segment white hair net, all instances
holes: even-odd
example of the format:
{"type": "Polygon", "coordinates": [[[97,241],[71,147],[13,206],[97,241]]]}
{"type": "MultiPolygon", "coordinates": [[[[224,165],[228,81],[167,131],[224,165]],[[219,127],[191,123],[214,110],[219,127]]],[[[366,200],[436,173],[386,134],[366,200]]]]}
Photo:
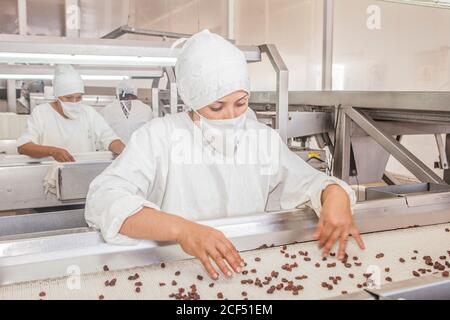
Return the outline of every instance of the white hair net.
{"type": "Polygon", "coordinates": [[[54,94],[56,97],[60,97],[72,94],[79,93],[84,94],[84,84],[82,79],[78,72],[74,69],[72,65],[57,65],[55,70],[53,82],[54,94]]]}
{"type": "Polygon", "coordinates": [[[137,96],[138,94],[138,90],[137,88],[131,81],[127,80],[123,80],[118,84],[116,92],[117,96],[120,97],[124,96],[126,94],[131,94],[137,96]]]}
{"type": "Polygon", "coordinates": [[[188,108],[198,110],[234,92],[242,90],[250,93],[250,83],[247,63],[244,53],[231,43],[220,36],[205,30],[191,37],[185,44],[176,64],[175,69],[179,94],[188,108]]]}

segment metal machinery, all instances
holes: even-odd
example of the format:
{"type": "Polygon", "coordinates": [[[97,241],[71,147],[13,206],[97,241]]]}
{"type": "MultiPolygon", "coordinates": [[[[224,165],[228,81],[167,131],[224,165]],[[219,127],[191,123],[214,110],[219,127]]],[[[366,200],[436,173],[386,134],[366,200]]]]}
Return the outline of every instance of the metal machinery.
{"type": "MultiPolygon", "coordinates": [[[[264,245],[286,246],[285,251],[308,248],[310,256],[318,261],[310,270],[304,259],[297,265],[300,273],[309,271],[310,283],[305,286],[305,298],[413,298],[418,297],[449,298],[450,283],[440,270],[425,271],[420,278],[415,279],[411,272],[418,264],[403,270],[394,259],[401,249],[405,257],[418,248],[419,264],[422,255],[445,256],[446,261],[450,260],[447,253],[450,233],[444,231],[450,222],[450,191],[444,182],[401,146],[395,136],[418,133],[449,133],[450,95],[443,93],[408,93],[288,92],[288,70],[274,45],[263,45],[258,47],[241,47],[250,63],[261,61],[262,54],[266,54],[275,68],[277,79],[277,92],[252,92],[250,105],[256,112],[259,119],[274,127],[296,152],[305,158],[321,158],[324,154],[308,150],[305,156],[303,147],[308,138],[315,137],[320,147],[328,147],[334,158],[334,173],[348,182],[356,171],[360,181],[380,181],[383,176],[388,154],[392,154],[425,184],[414,186],[395,186],[390,189],[366,188],[364,200],[359,202],[354,209],[356,223],[371,246],[365,253],[349,248],[353,256],[359,255],[364,267],[354,272],[362,277],[368,268],[381,267],[372,257],[382,249],[390,259],[390,266],[397,271],[393,284],[381,279],[376,293],[365,283],[365,287],[346,279],[342,291],[319,290],[320,284],[332,272],[346,274],[347,265],[321,269],[317,265],[324,264],[311,240],[317,221],[315,214],[308,208],[287,212],[258,213],[252,216],[203,222],[224,232],[248,260],[260,255],[268,270],[279,269],[278,260],[271,258],[279,248],[254,250],[264,245]],[[429,242],[410,243],[409,238],[431,237],[429,242]],[[386,152],[374,147],[378,143],[386,152]],[[399,232],[395,229],[413,227],[399,232]]],[[[59,196],[45,195],[41,182],[53,163],[47,159],[39,160],[7,156],[0,160],[0,212],[14,212],[0,217],[0,298],[33,298],[44,289],[55,294],[54,298],[71,297],[66,285],[54,278],[69,277],[76,272],[89,289],[75,291],[78,298],[93,298],[104,289],[103,280],[109,277],[140,272],[143,279],[169,278],[168,270],[162,275],[159,267],[147,266],[165,261],[174,270],[181,267],[186,283],[192,280],[195,272],[201,272],[197,264],[188,258],[177,245],[170,243],[143,242],[133,247],[119,247],[106,244],[99,233],[85,224],[83,209],[84,199],[90,182],[113,160],[93,161],[64,165],[58,169],[59,196]]],[[[0,53],[11,52],[52,54],[56,56],[40,58],[37,63],[53,63],[46,59],[58,59],[77,64],[76,54],[96,56],[90,62],[93,66],[106,60],[114,68],[122,67],[108,56],[129,57],[165,58],[153,64],[163,69],[158,79],[165,75],[168,84],[161,90],[159,81],[154,81],[152,89],[152,104],[156,116],[183,110],[178,98],[173,68],[167,58],[174,59],[178,51],[171,51],[168,43],[116,40],[26,39],[0,36],[0,53]]],[[[216,290],[241,291],[240,276],[231,281],[218,281],[216,290]]],[[[120,62],[128,68],[147,68],[138,58],[120,62]]],[[[170,297],[162,291],[152,290],[145,297],[164,299],[170,297]]],[[[0,62],[24,62],[19,54],[9,59],[0,54],[0,62]]],[[[121,286],[116,298],[136,297],[121,286]]],[[[446,166],[446,153],[441,143],[441,163],[446,166]]],[[[267,292],[255,292],[254,298],[268,298],[267,292]]],[[[288,258],[296,261],[303,257],[292,254],[288,258]]]]}

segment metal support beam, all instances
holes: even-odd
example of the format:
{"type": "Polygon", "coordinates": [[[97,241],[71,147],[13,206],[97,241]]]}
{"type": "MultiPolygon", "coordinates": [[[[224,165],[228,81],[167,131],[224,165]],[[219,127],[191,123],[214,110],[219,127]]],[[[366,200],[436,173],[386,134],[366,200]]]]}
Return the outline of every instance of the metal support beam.
{"type": "Polygon", "coordinates": [[[362,111],[358,111],[351,107],[344,109],[345,114],[396,159],[417,178],[422,182],[428,183],[446,184],[444,180],[443,180],[422,162],[409,151],[394,138],[385,134],[379,129],[374,121],[365,115],[362,111]]]}
{"type": "Polygon", "coordinates": [[[65,22],[66,20],[65,29],[65,36],[69,38],[80,38],[80,30],[81,26],[80,25],[81,16],[80,11],[79,0],[65,0],[65,22]]]}
{"type": "Polygon", "coordinates": [[[18,0],[18,18],[19,34],[25,37],[28,33],[27,18],[27,0],[18,0]]]}
{"type": "Polygon", "coordinates": [[[289,103],[288,105],[289,89],[289,73],[288,69],[275,45],[271,44],[267,44],[259,46],[261,52],[266,53],[272,65],[276,72],[277,76],[276,110],[276,125],[275,129],[277,129],[280,136],[283,141],[287,143],[288,137],[288,117],[289,119],[288,111],[289,103]]]}
{"type": "MultiPolygon", "coordinates": [[[[447,134],[446,137],[446,152],[447,160],[450,156],[450,134],[447,134]]],[[[446,169],[445,171],[444,169],[444,179],[446,183],[450,184],[450,169],[446,169]]]]}
{"type": "Polygon", "coordinates": [[[154,119],[160,117],[160,109],[159,104],[160,106],[159,92],[159,88],[152,87],[151,91],[152,95],[151,94],[152,101],[152,105],[154,119]]]}
{"type": "Polygon", "coordinates": [[[235,0],[227,0],[227,35],[228,39],[233,40],[235,39],[235,0]]]}
{"type": "Polygon", "coordinates": [[[332,79],[333,57],[333,32],[334,0],[323,0],[323,34],[322,69],[322,90],[332,90],[332,79]]]}
{"type": "Polygon", "coordinates": [[[334,175],[344,181],[349,182],[350,178],[351,146],[351,139],[350,135],[351,129],[351,123],[350,119],[346,116],[346,109],[352,107],[343,107],[338,110],[338,117],[336,135],[336,141],[334,157],[334,175]]]}
{"type": "Polygon", "coordinates": [[[166,67],[164,69],[167,75],[167,89],[169,89],[170,93],[170,110],[171,114],[176,114],[178,111],[178,94],[176,80],[174,69],[173,67],[166,67]]]}
{"type": "Polygon", "coordinates": [[[154,37],[168,38],[172,39],[187,38],[191,37],[193,35],[179,33],[162,31],[150,30],[143,29],[131,27],[126,25],[118,28],[109,33],[102,37],[102,39],[116,39],[126,34],[131,34],[147,36],[154,37]]]}
{"type": "Polygon", "coordinates": [[[447,156],[443,140],[441,134],[435,134],[435,137],[439,153],[440,163],[440,167],[445,170],[449,169],[449,165],[447,156]]]}
{"type": "Polygon", "coordinates": [[[16,81],[14,80],[7,80],[7,95],[8,111],[11,112],[16,113],[17,111],[17,106],[16,87],[16,81]]]}
{"type": "Polygon", "coordinates": [[[334,154],[334,146],[329,133],[325,133],[321,135],[323,135],[323,138],[325,142],[325,146],[328,147],[329,150],[331,154],[334,154]]]}

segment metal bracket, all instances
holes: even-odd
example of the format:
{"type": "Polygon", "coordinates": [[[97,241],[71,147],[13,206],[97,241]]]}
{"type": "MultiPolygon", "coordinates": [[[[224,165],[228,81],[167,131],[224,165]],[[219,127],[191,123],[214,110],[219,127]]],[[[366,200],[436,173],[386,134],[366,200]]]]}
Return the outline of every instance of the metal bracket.
{"type": "MultiPolygon", "coordinates": [[[[446,184],[444,180],[443,180],[394,138],[386,134],[378,128],[376,123],[362,111],[359,111],[352,107],[342,108],[344,121],[352,121],[355,123],[381,146],[395,158],[416,177],[422,182],[428,183],[446,184]]],[[[345,139],[350,137],[350,132],[339,133],[340,140],[340,145],[338,149],[345,149],[346,153],[350,146],[350,142],[345,139]]],[[[341,156],[342,161],[348,160],[341,156]]]]}
{"type": "Polygon", "coordinates": [[[164,70],[167,75],[167,88],[170,92],[170,110],[171,114],[176,114],[178,111],[178,94],[176,80],[174,69],[173,67],[165,67],[164,70]]]}
{"type": "Polygon", "coordinates": [[[342,107],[337,111],[338,121],[337,119],[336,139],[336,143],[334,151],[334,175],[344,181],[349,182],[350,178],[350,169],[351,147],[350,149],[351,142],[350,131],[351,122],[345,111],[346,109],[352,107],[342,107]]]}
{"type": "Polygon", "coordinates": [[[159,31],[153,30],[148,30],[131,27],[127,25],[123,25],[102,37],[102,39],[116,39],[126,34],[133,34],[146,36],[166,38],[176,39],[183,38],[188,38],[193,36],[189,34],[185,34],[170,32],[159,31]]]}
{"type": "Polygon", "coordinates": [[[265,44],[260,46],[259,47],[260,51],[267,55],[272,65],[276,72],[277,76],[276,110],[276,125],[275,129],[277,129],[281,138],[286,143],[288,139],[288,116],[289,80],[289,73],[288,69],[275,45],[271,44],[265,44]]]}
{"type": "Polygon", "coordinates": [[[440,168],[445,170],[449,169],[449,165],[445,148],[443,140],[441,134],[435,134],[435,137],[437,145],[439,152],[440,164],[440,168]]]}

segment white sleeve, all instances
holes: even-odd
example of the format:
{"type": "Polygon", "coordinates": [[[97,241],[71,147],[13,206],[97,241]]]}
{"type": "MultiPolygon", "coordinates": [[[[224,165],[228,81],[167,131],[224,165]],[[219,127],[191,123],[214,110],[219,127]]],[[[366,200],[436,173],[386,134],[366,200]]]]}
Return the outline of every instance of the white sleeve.
{"type": "Polygon", "coordinates": [[[109,150],[109,147],[112,142],[116,140],[121,140],[115,133],[111,127],[109,126],[104,117],[94,110],[92,110],[92,114],[93,118],[92,121],[94,130],[96,145],[100,147],[101,151],[105,151],[109,150]]]}
{"type": "Polygon", "coordinates": [[[28,143],[41,144],[41,138],[43,131],[43,123],[40,118],[39,108],[36,108],[27,119],[27,128],[25,132],[17,139],[17,146],[19,147],[24,145],[28,143]]]}
{"type": "Polygon", "coordinates": [[[280,139],[280,148],[279,169],[277,175],[274,176],[274,181],[271,183],[272,187],[282,187],[280,202],[281,210],[288,210],[296,208],[306,204],[314,210],[319,217],[322,207],[322,203],[321,198],[323,190],[330,185],[339,185],[347,192],[350,198],[352,209],[356,202],[356,197],[354,192],[348,184],[343,181],[325,174],[315,169],[289,149],[280,139]]]}
{"type": "Polygon", "coordinates": [[[160,209],[158,205],[148,200],[150,192],[155,183],[157,172],[162,170],[157,166],[161,161],[160,157],[165,148],[160,140],[152,136],[150,131],[146,128],[142,128],[135,133],[122,154],[101,174],[91,183],[86,201],[85,218],[90,226],[100,229],[105,241],[112,244],[123,245],[135,245],[140,241],[119,234],[122,225],[125,220],[145,207],[160,209]]]}

